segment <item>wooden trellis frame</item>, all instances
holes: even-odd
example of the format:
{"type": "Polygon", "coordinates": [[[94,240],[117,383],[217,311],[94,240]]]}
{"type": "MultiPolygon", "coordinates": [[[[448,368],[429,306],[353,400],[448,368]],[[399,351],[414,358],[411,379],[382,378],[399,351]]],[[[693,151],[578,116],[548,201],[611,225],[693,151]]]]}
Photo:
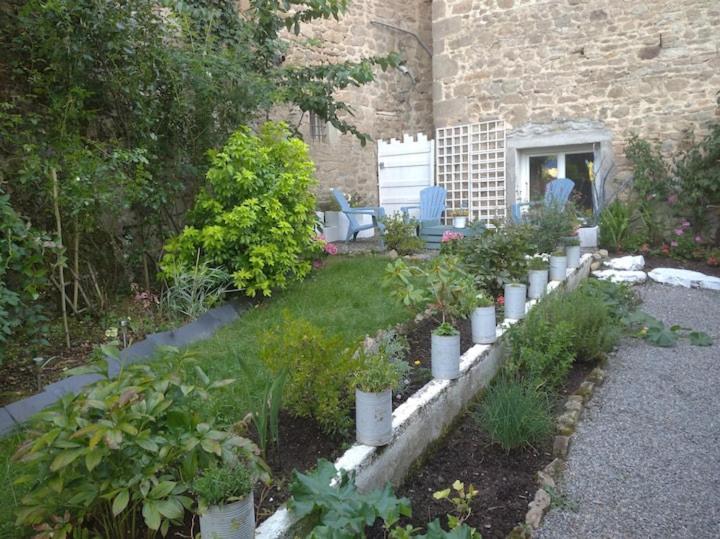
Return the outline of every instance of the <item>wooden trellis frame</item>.
{"type": "Polygon", "coordinates": [[[477,123],[436,129],[436,183],[447,190],[447,198],[445,219],[447,224],[451,219],[448,214],[451,210],[468,209],[471,220],[478,220],[487,223],[496,219],[504,219],[506,214],[505,139],[505,124],[501,119],[477,123]]]}

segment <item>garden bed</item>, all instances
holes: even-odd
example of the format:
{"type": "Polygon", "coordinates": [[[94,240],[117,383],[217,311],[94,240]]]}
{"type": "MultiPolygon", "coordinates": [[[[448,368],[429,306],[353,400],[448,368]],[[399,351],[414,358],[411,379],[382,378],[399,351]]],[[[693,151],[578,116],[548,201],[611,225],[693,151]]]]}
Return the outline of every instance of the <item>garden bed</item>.
{"type": "MultiPolygon", "coordinates": [[[[414,509],[413,517],[405,522],[420,528],[438,517],[445,526],[446,515],[452,506],[445,500],[435,500],[432,493],[449,487],[455,480],[474,485],[479,493],[472,504],[472,513],[466,523],[482,533],[484,538],[503,538],[520,522],[524,521],[528,505],[537,489],[536,474],[553,459],[552,453],[553,439],[552,435],[537,446],[518,449],[507,452],[498,445],[492,443],[489,436],[474,416],[475,405],[471,407],[461,418],[455,428],[438,444],[414,474],[408,478],[398,491],[398,495],[409,498],[414,509]]],[[[566,396],[574,392],[593,368],[592,364],[575,362],[560,392],[564,397],[558,399],[555,410],[560,415],[566,396]]],[[[382,534],[371,535],[381,539],[382,534]]]]}

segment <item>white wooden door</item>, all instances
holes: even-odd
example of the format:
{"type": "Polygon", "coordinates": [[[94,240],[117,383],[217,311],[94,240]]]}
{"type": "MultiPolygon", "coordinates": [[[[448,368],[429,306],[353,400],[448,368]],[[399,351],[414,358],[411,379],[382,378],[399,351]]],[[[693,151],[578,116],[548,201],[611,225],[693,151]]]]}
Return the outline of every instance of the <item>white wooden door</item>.
{"type": "Polygon", "coordinates": [[[382,140],[378,140],[378,163],[379,197],[380,204],[389,216],[400,211],[400,207],[419,204],[421,189],[434,185],[434,142],[428,139],[426,135],[420,133],[415,137],[405,134],[402,141],[392,139],[388,142],[382,140]]]}

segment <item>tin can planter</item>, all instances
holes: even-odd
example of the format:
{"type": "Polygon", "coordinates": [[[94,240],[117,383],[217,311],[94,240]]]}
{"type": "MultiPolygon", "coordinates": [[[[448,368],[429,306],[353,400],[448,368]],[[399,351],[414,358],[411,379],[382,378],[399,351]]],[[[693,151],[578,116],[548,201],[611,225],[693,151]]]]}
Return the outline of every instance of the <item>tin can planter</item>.
{"type": "Polygon", "coordinates": [[[459,375],[460,351],[460,334],[448,336],[441,335],[431,334],[431,370],[434,378],[448,380],[457,378],[459,375]]]}
{"type": "Polygon", "coordinates": [[[227,504],[210,506],[206,512],[200,515],[200,528],[202,537],[214,539],[252,539],[255,535],[255,523],[253,493],[250,493],[243,499],[227,504]]]}
{"type": "Polygon", "coordinates": [[[453,227],[456,228],[465,228],[467,223],[467,217],[465,216],[455,216],[457,217],[453,217],[453,227]]]}
{"type": "Polygon", "coordinates": [[[577,268],[579,264],[580,254],[580,245],[570,245],[565,247],[567,262],[567,267],[572,269],[577,268]]]}
{"type": "Polygon", "coordinates": [[[526,299],[526,292],[527,288],[525,284],[519,283],[510,283],[505,285],[504,289],[505,307],[505,318],[510,319],[518,320],[525,317],[526,299]]]}
{"type": "Polygon", "coordinates": [[[541,270],[529,270],[528,275],[529,284],[528,291],[528,297],[531,299],[538,299],[544,296],[547,290],[548,278],[548,269],[541,270]]]}
{"type": "Polygon", "coordinates": [[[376,447],[387,445],[392,437],[392,391],[389,389],[380,393],[366,392],[356,389],[356,439],[358,443],[376,447]]]}
{"type": "Polygon", "coordinates": [[[567,256],[554,256],[554,255],[550,257],[550,281],[561,281],[565,279],[567,271],[567,256]]]}
{"type": "Polygon", "coordinates": [[[474,344],[490,344],[495,342],[496,338],[496,316],[495,305],[484,307],[479,307],[474,310],[471,315],[472,339],[474,344]]]}

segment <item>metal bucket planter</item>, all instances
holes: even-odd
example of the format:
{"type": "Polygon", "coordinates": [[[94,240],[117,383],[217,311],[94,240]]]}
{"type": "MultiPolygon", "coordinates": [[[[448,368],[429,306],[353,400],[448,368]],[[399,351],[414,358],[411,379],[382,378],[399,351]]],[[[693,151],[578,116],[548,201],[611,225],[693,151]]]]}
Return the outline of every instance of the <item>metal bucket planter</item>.
{"type": "Polygon", "coordinates": [[[519,283],[510,283],[505,285],[504,289],[505,309],[505,318],[518,320],[525,317],[526,299],[526,285],[519,283]]]}
{"type": "Polygon", "coordinates": [[[548,281],[548,269],[544,269],[542,270],[529,270],[528,275],[529,280],[528,297],[531,299],[538,299],[544,296],[546,292],[548,281]]]}
{"type": "Polygon", "coordinates": [[[565,279],[567,271],[567,256],[550,256],[550,281],[561,281],[565,279]]]}
{"type": "Polygon", "coordinates": [[[495,342],[496,338],[496,316],[495,305],[484,307],[479,307],[474,310],[471,315],[472,337],[473,343],[478,344],[490,344],[495,342]]]}
{"type": "Polygon", "coordinates": [[[453,227],[458,228],[465,228],[467,223],[467,217],[465,216],[455,216],[457,217],[453,217],[453,227]]]}
{"type": "Polygon", "coordinates": [[[203,538],[210,539],[252,539],[255,535],[255,523],[253,494],[251,493],[244,498],[238,501],[227,504],[210,506],[206,512],[200,516],[200,530],[203,538]]]}
{"type": "Polygon", "coordinates": [[[460,335],[445,336],[437,335],[434,332],[431,336],[431,368],[433,377],[437,379],[454,379],[459,376],[460,350],[460,335]]]}
{"type": "Polygon", "coordinates": [[[580,245],[572,245],[565,248],[567,261],[567,267],[572,269],[577,268],[579,264],[580,254],[580,245]]]}
{"type": "Polygon", "coordinates": [[[392,391],[388,390],[378,393],[366,392],[356,389],[356,439],[358,443],[376,447],[388,444],[392,437],[392,391]]]}

